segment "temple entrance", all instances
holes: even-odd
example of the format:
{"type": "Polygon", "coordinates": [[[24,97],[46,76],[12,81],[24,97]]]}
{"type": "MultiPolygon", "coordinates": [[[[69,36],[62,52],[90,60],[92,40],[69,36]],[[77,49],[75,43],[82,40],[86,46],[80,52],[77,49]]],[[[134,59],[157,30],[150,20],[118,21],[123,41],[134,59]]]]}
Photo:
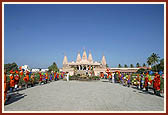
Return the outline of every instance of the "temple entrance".
{"type": "Polygon", "coordinates": [[[77,65],[73,66],[74,70],[74,74],[75,73],[74,75],[79,79],[77,80],[87,80],[93,76],[94,71],[93,70],[93,66],[89,65],[85,64],[87,65],[81,64],[83,65],[77,65]]]}

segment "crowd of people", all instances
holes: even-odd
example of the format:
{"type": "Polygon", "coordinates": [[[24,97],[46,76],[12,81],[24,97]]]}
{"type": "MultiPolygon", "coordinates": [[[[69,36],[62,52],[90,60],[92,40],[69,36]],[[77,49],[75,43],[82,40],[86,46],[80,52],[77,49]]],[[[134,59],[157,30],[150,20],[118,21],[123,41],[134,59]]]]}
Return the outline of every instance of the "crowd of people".
{"type": "MultiPolygon", "coordinates": [[[[67,73],[61,72],[63,73],[55,72],[42,72],[34,73],[20,69],[18,71],[14,71],[12,70],[8,73],[11,73],[7,75],[6,70],[4,73],[4,102],[8,101],[10,98],[10,94],[7,98],[7,93],[9,89],[9,93],[16,92],[23,86],[24,86],[24,88],[32,87],[36,84],[42,85],[50,82],[59,80],[60,79],[66,78],[67,81],[69,81],[69,73],[67,73]],[[7,81],[7,77],[8,75],[8,79],[7,81]]],[[[152,89],[153,89],[154,94],[159,95],[161,94],[159,93],[164,93],[164,76],[163,72],[162,74],[156,73],[151,75],[148,72],[141,74],[134,73],[136,74],[128,73],[122,73],[118,71],[117,71],[113,73],[108,70],[107,71],[107,76],[106,78],[112,83],[120,83],[121,85],[130,87],[131,85],[132,87],[134,86],[138,89],[144,90],[144,88],[147,92],[149,88],[152,89]]],[[[105,78],[104,74],[100,74],[100,78],[105,78]]]]}
{"type": "Polygon", "coordinates": [[[16,92],[18,93],[19,89],[21,89],[24,85],[24,88],[32,87],[36,84],[37,84],[41,85],[46,84],[50,82],[60,80],[58,79],[63,79],[65,77],[65,73],[63,71],[62,73],[56,72],[44,72],[34,73],[27,71],[22,70],[24,69],[20,69],[18,72],[17,70],[15,71],[11,70],[8,75],[6,72],[6,69],[4,72],[4,102],[8,101],[10,98],[10,94],[7,98],[7,93],[9,89],[9,93],[16,92]]]}
{"type": "MultiPolygon", "coordinates": [[[[120,73],[119,71],[113,72],[115,73],[109,72],[107,70],[107,80],[108,78],[110,82],[119,83],[123,85],[123,86],[127,86],[130,87],[130,86],[134,87],[134,86],[138,89],[139,89],[143,90],[148,91],[148,89],[153,89],[153,93],[156,95],[160,96],[161,92],[163,95],[164,91],[164,75],[163,73],[159,73],[157,72],[153,74],[149,74],[149,72],[146,72],[141,74],[135,73],[136,74],[128,73],[120,73]]],[[[105,76],[100,76],[103,77],[105,76]]]]}

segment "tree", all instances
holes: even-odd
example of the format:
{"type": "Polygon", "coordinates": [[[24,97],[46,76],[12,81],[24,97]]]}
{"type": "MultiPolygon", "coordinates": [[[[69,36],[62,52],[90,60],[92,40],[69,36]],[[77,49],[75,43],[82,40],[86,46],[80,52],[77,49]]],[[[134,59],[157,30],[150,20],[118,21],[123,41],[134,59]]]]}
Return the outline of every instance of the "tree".
{"type": "Polygon", "coordinates": [[[59,70],[56,63],[54,61],[52,65],[48,67],[49,71],[51,71],[58,72],[59,70]]]}
{"type": "Polygon", "coordinates": [[[141,66],[140,65],[138,62],[136,65],[137,68],[141,66]]]}
{"type": "Polygon", "coordinates": [[[159,69],[160,70],[164,71],[164,58],[160,60],[159,69]]]}
{"type": "Polygon", "coordinates": [[[152,53],[151,57],[152,57],[153,64],[159,63],[158,62],[160,57],[159,58],[158,54],[152,53]]]}
{"type": "Polygon", "coordinates": [[[141,68],[137,70],[137,73],[141,74],[148,71],[144,70],[146,69],[141,68]]]}
{"type": "Polygon", "coordinates": [[[130,67],[133,68],[134,67],[133,64],[130,64],[130,67]]]}
{"type": "MultiPolygon", "coordinates": [[[[151,57],[152,59],[152,64],[156,65],[158,63],[160,56],[159,58],[158,54],[152,53],[151,57]]],[[[157,66],[155,66],[155,71],[157,71],[157,66]]]]}
{"type": "Polygon", "coordinates": [[[152,65],[150,66],[154,65],[153,66],[152,68],[155,70],[153,71],[157,71],[157,67],[156,63],[157,65],[160,57],[159,58],[158,54],[152,53],[150,57],[147,58],[147,61],[148,65],[152,65]]]}
{"type": "Polygon", "coordinates": [[[18,65],[14,62],[12,63],[4,64],[4,69],[6,69],[6,72],[9,73],[11,69],[12,70],[14,71],[18,70],[18,65]]]}
{"type": "Polygon", "coordinates": [[[109,67],[107,63],[106,65],[107,69],[109,67]]]}
{"type": "Polygon", "coordinates": [[[122,67],[120,63],[118,66],[118,68],[121,68],[122,67]]]}
{"type": "Polygon", "coordinates": [[[124,67],[127,68],[129,67],[125,64],[124,67]]]}
{"type": "Polygon", "coordinates": [[[149,66],[153,65],[152,64],[152,57],[148,57],[147,60],[148,67],[149,66]]]}
{"type": "Polygon", "coordinates": [[[143,67],[146,67],[146,65],[147,64],[143,63],[143,67]]]}
{"type": "Polygon", "coordinates": [[[161,59],[159,64],[153,66],[152,69],[154,72],[156,69],[156,67],[158,71],[164,71],[164,59],[161,59]]]}

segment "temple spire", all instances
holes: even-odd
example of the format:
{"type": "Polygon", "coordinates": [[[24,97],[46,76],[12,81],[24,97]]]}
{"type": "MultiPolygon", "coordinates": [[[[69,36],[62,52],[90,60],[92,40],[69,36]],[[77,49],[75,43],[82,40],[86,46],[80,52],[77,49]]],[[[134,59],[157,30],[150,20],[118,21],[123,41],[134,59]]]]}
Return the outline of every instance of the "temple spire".
{"type": "Polygon", "coordinates": [[[82,60],[87,60],[87,55],[85,50],[84,50],[82,58],[82,60]]]}
{"type": "Polygon", "coordinates": [[[91,51],[89,51],[88,61],[92,63],[93,61],[91,51]]]}
{"type": "Polygon", "coordinates": [[[103,55],[101,63],[103,64],[101,65],[106,65],[106,60],[104,55],[103,55]]]}
{"type": "Polygon", "coordinates": [[[65,54],[64,56],[63,65],[69,64],[68,63],[67,56],[65,54]]]}
{"type": "Polygon", "coordinates": [[[80,62],[81,60],[80,52],[78,52],[76,62],[80,62]]]}

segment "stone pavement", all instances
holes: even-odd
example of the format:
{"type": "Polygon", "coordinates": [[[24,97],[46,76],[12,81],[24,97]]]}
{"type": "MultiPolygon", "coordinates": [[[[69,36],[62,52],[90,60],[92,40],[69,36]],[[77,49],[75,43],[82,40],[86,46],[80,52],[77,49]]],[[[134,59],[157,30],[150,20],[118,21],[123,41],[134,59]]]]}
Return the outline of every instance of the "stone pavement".
{"type": "Polygon", "coordinates": [[[15,98],[11,104],[5,105],[5,111],[163,111],[164,109],[164,98],[150,94],[134,88],[131,88],[125,87],[120,84],[108,83],[110,82],[99,80],[101,81],[68,81],[70,82],[60,80],[43,85],[36,86],[25,90],[19,91],[19,95],[12,97],[15,98]]]}

